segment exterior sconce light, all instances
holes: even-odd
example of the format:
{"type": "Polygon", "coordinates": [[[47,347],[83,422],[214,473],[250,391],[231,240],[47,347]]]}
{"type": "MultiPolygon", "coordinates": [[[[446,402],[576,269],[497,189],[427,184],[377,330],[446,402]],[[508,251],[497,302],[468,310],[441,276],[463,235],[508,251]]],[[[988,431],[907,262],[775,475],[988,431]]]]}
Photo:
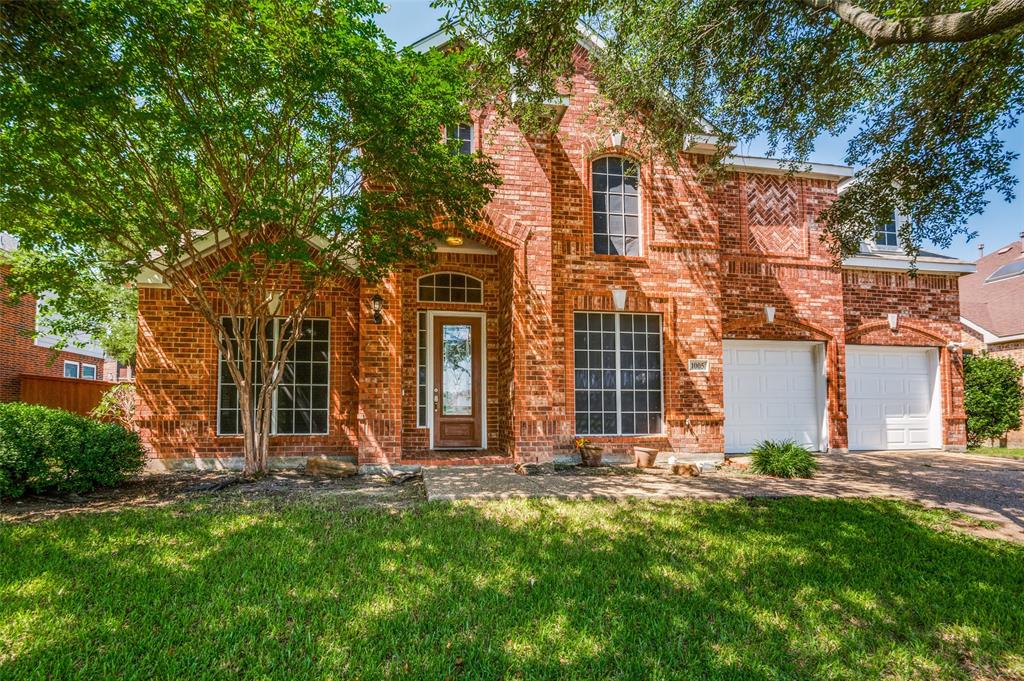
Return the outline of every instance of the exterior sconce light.
{"type": "Polygon", "coordinates": [[[610,137],[613,147],[621,147],[623,144],[624,136],[621,131],[612,131],[610,137]]]}
{"type": "Polygon", "coordinates": [[[277,291],[275,292],[269,292],[266,299],[268,312],[272,316],[276,315],[280,309],[281,306],[282,292],[277,291]]]}
{"type": "Polygon", "coordinates": [[[898,313],[889,313],[887,316],[889,328],[894,334],[898,328],[898,313]]]}
{"type": "Polygon", "coordinates": [[[611,289],[613,304],[615,310],[624,310],[626,305],[626,300],[627,292],[623,289],[611,289]]]}
{"type": "Polygon", "coordinates": [[[764,306],[764,313],[767,324],[773,324],[775,319],[776,308],[773,306],[764,306]]]}
{"type": "Polygon", "coordinates": [[[456,235],[450,235],[445,238],[446,243],[450,246],[454,247],[458,247],[463,245],[464,241],[463,237],[456,235]]]}
{"type": "Polygon", "coordinates": [[[374,294],[370,301],[373,314],[373,324],[381,324],[383,320],[382,313],[384,302],[383,298],[378,294],[374,294]]]}

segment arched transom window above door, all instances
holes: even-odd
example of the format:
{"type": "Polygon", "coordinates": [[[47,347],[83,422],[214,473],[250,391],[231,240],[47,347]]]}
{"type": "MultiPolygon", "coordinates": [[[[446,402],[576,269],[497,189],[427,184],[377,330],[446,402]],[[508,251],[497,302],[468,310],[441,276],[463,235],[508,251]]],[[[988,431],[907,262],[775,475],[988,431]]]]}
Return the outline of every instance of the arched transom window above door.
{"type": "Polygon", "coordinates": [[[482,304],[482,281],[469,275],[451,272],[441,272],[423,276],[419,279],[418,288],[418,301],[423,302],[464,303],[482,304]]]}
{"type": "Polygon", "coordinates": [[[641,254],[639,195],[639,174],[637,164],[628,158],[610,156],[596,159],[592,163],[592,213],[594,254],[637,256],[641,254]]]}

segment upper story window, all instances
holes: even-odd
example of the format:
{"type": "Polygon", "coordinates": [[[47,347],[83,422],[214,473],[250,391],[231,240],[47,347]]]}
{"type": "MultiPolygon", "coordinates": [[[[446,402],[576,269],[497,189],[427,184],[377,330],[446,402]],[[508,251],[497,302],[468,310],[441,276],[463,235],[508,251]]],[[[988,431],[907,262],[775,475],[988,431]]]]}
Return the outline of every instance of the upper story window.
{"type": "Polygon", "coordinates": [[[448,141],[456,140],[460,142],[459,153],[469,155],[473,153],[473,125],[469,123],[460,123],[455,125],[447,126],[446,131],[446,136],[448,141]]]}
{"type": "Polygon", "coordinates": [[[422,276],[419,280],[418,293],[418,300],[422,302],[482,303],[482,282],[474,277],[456,273],[444,272],[422,276]]]}
{"type": "Polygon", "coordinates": [[[637,165],[629,159],[618,157],[603,157],[592,162],[592,208],[594,253],[601,254],[635,256],[640,255],[639,206],[639,175],[637,165]]]}
{"type": "Polygon", "coordinates": [[[895,213],[892,220],[886,223],[876,231],[875,240],[875,245],[887,248],[894,248],[899,246],[897,225],[895,213]]]}

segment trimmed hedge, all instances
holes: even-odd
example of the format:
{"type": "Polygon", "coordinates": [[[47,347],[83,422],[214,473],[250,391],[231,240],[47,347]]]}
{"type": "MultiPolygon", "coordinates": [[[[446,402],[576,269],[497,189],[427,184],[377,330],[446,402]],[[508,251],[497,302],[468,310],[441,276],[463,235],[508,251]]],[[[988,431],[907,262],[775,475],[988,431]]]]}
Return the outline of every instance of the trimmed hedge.
{"type": "Polygon", "coordinates": [[[87,492],[98,486],[112,486],[121,483],[144,466],[144,452],[138,434],[114,423],[102,423],[62,410],[21,403],[2,403],[0,407],[0,497],[19,497],[27,492],[64,494],[87,492]]]}
{"type": "Polygon", "coordinates": [[[790,440],[775,441],[767,440],[758,444],[751,452],[751,461],[749,470],[757,474],[787,478],[808,478],[812,477],[818,466],[813,454],[803,447],[790,440]]]}

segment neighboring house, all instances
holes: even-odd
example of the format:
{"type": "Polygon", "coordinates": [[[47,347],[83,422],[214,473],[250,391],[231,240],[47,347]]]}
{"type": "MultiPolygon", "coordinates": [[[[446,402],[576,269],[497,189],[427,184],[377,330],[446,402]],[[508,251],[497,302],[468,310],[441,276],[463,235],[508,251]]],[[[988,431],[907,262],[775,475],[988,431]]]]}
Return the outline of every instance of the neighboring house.
{"type": "MultiPolygon", "coordinates": [[[[408,265],[378,286],[343,277],[321,291],[285,383],[277,391],[271,454],[283,465],[308,455],[346,456],[364,465],[548,460],[571,455],[574,436],[584,436],[606,447],[606,455],[627,455],[634,444],[693,453],[745,452],[764,438],[791,438],[813,450],[963,448],[965,444],[957,279],[974,265],[941,256],[923,256],[912,278],[907,257],[886,247],[888,237],[835,268],[821,240],[822,228],[815,218],[852,174],[848,167],[815,163],[792,176],[776,160],[739,156],[727,158],[728,176],[723,183],[703,182],[698,175],[716,146],[712,135],[698,136],[678,166],[641,157],[634,146],[637,130],[610,130],[593,111],[597,94],[587,58],[597,38],[583,37],[578,45],[572,94],[551,104],[560,121],[557,132],[546,139],[528,138],[486,110],[447,132],[464,141],[463,152],[484,152],[497,163],[504,181],[472,238],[453,237],[437,245],[435,260],[422,270],[408,265]],[[383,320],[373,322],[375,298],[383,320]]],[[[241,450],[236,391],[220,366],[211,331],[197,314],[150,275],[140,281],[140,332],[138,354],[139,425],[152,454],[171,467],[237,465],[241,450]]],[[[445,43],[440,32],[416,45],[423,50],[445,43]]],[[[293,300],[282,276],[282,315],[293,300]]]]}
{"type": "MultiPolygon", "coordinates": [[[[977,260],[977,272],[961,279],[960,297],[962,330],[964,346],[974,352],[986,352],[995,356],[1010,356],[1024,367],[1024,231],[1017,240],[977,260]]],[[[1007,434],[1007,443],[1012,446],[1024,446],[1024,429],[1007,434]]]]}
{"type": "MultiPolygon", "coordinates": [[[[105,357],[104,352],[94,343],[85,343],[71,351],[53,352],[58,339],[40,332],[37,313],[37,300],[30,296],[23,296],[15,306],[8,304],[9,292],[3,281],[10,268],[0,265],[0,402],[16,401],[21,398],[21,376],[25,375],[82,380],[116,380],[118,362],[105,357]]],[[[0,234],[0,249],[11,250],[16,247],[16,241],[6,234],[0,234]]]]}

